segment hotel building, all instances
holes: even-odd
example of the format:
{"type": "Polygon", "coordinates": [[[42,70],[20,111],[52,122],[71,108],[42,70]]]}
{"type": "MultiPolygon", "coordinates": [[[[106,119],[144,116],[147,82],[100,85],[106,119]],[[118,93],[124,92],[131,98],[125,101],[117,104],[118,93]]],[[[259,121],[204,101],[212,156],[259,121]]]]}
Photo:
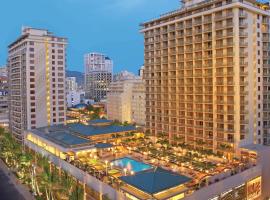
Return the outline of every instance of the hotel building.
{"type": "Polygon", "coordinates": [[[110,84],[109,89],[107,95],[107,115],[108,119],[115,120],[122,122],[135,123],[139,125],[145,125],[145,84],[141,77],[135,75],[126,71],[124,71],[114,76],[114,81],[110,84]]]}
{"type": "Polygon", "coordinates": [[[174,11],[142,24],[142,32],[145,38],[145,64],[144,77],[146,81],[146,125],[152,134],[165,133],[171,141],[184,142],[194,148],[200,149],[211,150],[215,152],[229,155],[240,146],[253,143],[260,144],[270,144],[269,133],[270,120],[269,102],[270,92],[269,44],[270,40],[269,33],[269,6],[252,0],[214,0],[206,1],[198,0],[192,1],[186,0],[180,9],[174,11]]]}
{"type": "Polygon", "coordinates": [[[112,80],[113,62],[110,58],[102,54],[98,53],[89,53],[84,56],[85,74],[85,84],[86,98],[93,99],[96,101],[104,100],[106,96],[108,88],[109,85],[112,80]]]}
{"type": "Polygon", "coordinates": [[[23,136],[23,131],[56,124],[64,124],[66,116],[65,89],[65,71],[66,53],[65,55],[67,41],[65,38],[53,36],[53,34],[46,30],[30,28],[23,28],[21,36],[8,46],[8,66],[9,88],[10,124],[10,129],[15,138],[21,141],[23,136]]]}

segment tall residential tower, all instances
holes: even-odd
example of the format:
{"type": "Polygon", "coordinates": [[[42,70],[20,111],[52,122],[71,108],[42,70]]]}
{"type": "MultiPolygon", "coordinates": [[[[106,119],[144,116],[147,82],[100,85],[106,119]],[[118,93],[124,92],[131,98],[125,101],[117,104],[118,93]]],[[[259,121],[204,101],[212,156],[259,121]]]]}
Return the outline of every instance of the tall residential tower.
{"type": "Polygon", "coordinates": [[[46,30],[30,28],[23,28],[21,36],[9,45],[8,67],[9,85],[10,126],[10,129],[13,135],[19,140],[21,140],[23,131],[27,129],[34,129],[40,127],[48,126],[56,124],[64,124],[66,116],[65,91],[65,81],[66,47],[67,41],[65,38],[53,36],[53,34],[46,30]]]}
{"type": "Polygon", "coordinates": [[[152,134],[164,133],[171,141],[184,142],[194,148],[209,150],[229,155],[237,150],[239,146],[251,143],[270,144],[270,101],[269,32],[269,18],[270,14],[268,6],[252,0],[215,0],[211,1],[193,0],[186,0],[180,9],[161,16],[160,18],[141,24],[145,39],[145,66],[144,75],[146,82],[146,125],[152,134]]]}
{"type": "Polygon", "coordinates": [[[113,62],[110,58],[102,54],[98,53],[89,53],[84,56],[85,74],[85,84],[86,98],[93,99],[96,101],[99,101],[105,99],[109,85],[112,80],[113,62]]]}

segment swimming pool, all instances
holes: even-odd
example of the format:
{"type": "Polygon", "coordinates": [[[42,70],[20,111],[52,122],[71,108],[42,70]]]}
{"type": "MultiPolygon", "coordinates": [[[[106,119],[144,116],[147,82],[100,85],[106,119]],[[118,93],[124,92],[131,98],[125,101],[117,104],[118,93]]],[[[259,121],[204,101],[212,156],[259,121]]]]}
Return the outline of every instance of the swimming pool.
{"type": "Polygon", "coordinates": [[[133,159],[126,157],[123,158],[115,160],[111,163],[115,164],[113,165],[121,168],[126,168],[130,171],[138,172],[143,171],[149,169],[153,168],[152,167],[151,165],[146,164],[142,162],[137,161],[133,159]]]}

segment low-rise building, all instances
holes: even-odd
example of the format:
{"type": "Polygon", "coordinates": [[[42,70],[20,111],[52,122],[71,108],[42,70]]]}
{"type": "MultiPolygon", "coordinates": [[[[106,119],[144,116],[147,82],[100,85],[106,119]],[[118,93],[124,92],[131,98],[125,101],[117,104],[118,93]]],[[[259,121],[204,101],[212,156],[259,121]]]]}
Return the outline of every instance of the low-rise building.
{"type": "Polygon", "coordinates": [[[269,198],[270,194],[269,188],[270,176],[268,171],[270,164],[270,160],[266,158],[270,155],[269,147],[258,145],[257,144],[244,146],[239,149],[240,155],[237,161],[233,162],[220,157],[220,160],[212,161],[218,159],[211,156],[203,156],[203,159],[196,157],[193,158],[194,162],[200,163],[195,169],[191,164],[184,161],[179,162],[175,156],[163,157],[151,157],[153,145],[145,146],[145,150],[142,152],[133,145],[135,139],[140,133],[136,132],[135,127],[114,125],[112,121],[106,120],[92,120],[87,125],[81,124],[58,125],[30,130],[25,132],[24,143],[26,148],[39,153],[47,157],[55,165],[68,173],[85,185],[85,195],[93,198],[92,193],[96,194],[94,200],[106,196],[111,199],[120,200],[147,200],[151,199],[156,200],[196,200],[200,199],[204,200],[222,200],[226,199],[239,200],[256,200],[269,198]],[[204,172],[199,170],[201,164],[211,165],[214,161],[216,166],[204,172]]]}
{"type": "Polygon", "coordinates": [[[83,102],[84,101],[85,93],[84,91],[78,90],[72,90],[68,91],[66,96],[67,102],[67,107],[70,108],[75,106],[83,102]]]}
{"type": "Polygon", "coordinates": [[[115,120],[119,120],[117,121],[124,122],[135,123],[139,125],[144,125],[145,121],[145,92],[144,81],[139,77],[131,73],[124,71],[114,77],[114,82],[110,83],[109,90],[107,96],[107,115],[108,119],[115,120]]]}
{"type": "Polygon", "coordinates": [[[69,91],[76,91],[78,89],[78,85],[76,79],[76,77],[66,77],[66,90],[69,91]]]}

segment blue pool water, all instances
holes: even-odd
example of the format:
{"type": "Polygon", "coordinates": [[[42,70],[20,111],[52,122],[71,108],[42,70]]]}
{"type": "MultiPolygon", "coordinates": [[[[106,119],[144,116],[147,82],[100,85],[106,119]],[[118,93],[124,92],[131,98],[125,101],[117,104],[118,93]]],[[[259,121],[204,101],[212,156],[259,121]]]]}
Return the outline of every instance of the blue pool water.
{"type": "Polygon", "coordinates": [[[135,173],[138,172],[146,170],[152,168],[152,166],[135,160],[127,157],[123,157],[125,158],[118,159],[113,161],[114,166],[116,166],[122,168],[127,168],[129,172],[130,171],[134,171],[135,173]]]}

